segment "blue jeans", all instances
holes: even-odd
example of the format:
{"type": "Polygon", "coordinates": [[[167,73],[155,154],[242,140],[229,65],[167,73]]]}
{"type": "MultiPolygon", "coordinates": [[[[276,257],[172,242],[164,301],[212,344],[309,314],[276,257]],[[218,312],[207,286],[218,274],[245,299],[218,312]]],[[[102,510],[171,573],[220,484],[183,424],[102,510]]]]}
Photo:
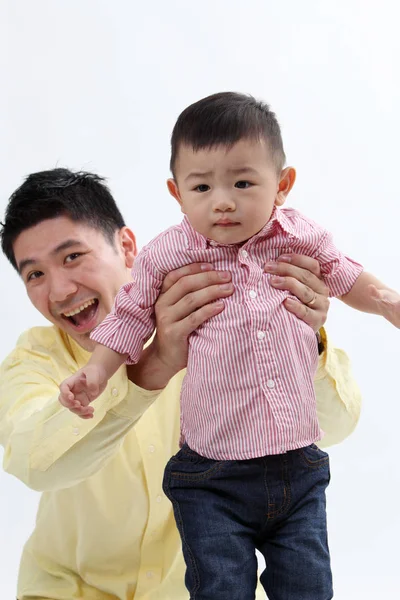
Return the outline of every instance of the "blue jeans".
{"type": "Polygon", "coordinates": [[[172,503],[176,521],[181,536],[184,557],[187,566],[185,581],[191,600],[254,600],[257,581],[257,564],[255,549],[259,550],[265,558],[266,567],[261,576],[261,582],[270,600],[330,600],[333,596],[331,571],[327,537],[325,492],[330,478],[328,455],[313,444],[307,447],[282,454],[247,460],[216,461],[202,457],[186,445],[168,462],[164,476],[163,490],[172,503]]]}

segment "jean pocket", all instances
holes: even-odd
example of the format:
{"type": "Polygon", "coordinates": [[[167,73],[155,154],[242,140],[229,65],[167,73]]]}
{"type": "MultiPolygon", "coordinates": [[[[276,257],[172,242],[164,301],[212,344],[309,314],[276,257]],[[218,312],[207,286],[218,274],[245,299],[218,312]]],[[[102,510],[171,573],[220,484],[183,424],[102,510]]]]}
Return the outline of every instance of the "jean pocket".
{"type": "Polygon", "coordinates": [[[311,468],[321,468],[329,466],[329,455],[318,447],[316,444],[311,444],[311,445],[301,448],[298,451],[301,458],[306,465],[311,468]]]}
{"type": "Polygon", "coordinates": [[[167,465],[166,470],[169,474],[169,478],[196,481],[209,478],[220,471],[225,462],[206,458],[200,455],[196,452],[192,450],[185,444],[177,453],[177,454],[171,458],[167,465]]]}

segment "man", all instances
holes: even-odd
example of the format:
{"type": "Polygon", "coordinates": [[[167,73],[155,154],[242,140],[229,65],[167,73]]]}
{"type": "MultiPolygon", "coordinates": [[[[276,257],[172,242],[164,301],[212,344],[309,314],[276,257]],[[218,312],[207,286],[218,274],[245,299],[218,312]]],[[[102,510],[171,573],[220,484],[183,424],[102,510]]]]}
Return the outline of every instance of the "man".
{"type": "MultiPolygon", "coordinates": [[[[163,467],[177,448],[179,436],[179,393],[186,363],[188,336],[205,321],[223,309],[223,298],[234,292],[229,273],[215,272],[210,265],[190,265],[168,275],[156,306],[157,334],[136,366],[118,370],[101,396],[95,402],[95,417],[84,422],[58,403],[59,382],[84,365],[93,346],[88,335],[107,313],[120,286],[129,280],[136,249],[134,234],[128,229],[108,189],[98,176],[57,169],[31,175],[10,198],[1,234],[2,249],[24,281],[31,302],[53,325],[34,328],[22,335],[16,347],[2,365],[0,375],[0,441],[4,447],[4,468],[42,494],[36,527],[23,552],[18,585],[18,600],[169,600],[185,600],[184,567],[170,504],[161,491],[163,467]]],[[[322,330],[320,367],[315,381],[321,427],[326,433],[323,444],[338,443],[352,431],[358,419],[360,401],[357,386],[352,380],[348,361],[343,352],[330,348],[322,330]]],[[[291,263],[278,262],[265,268],[279,275],[273,285],[291,291],[301,302],[288,301],[286,307],[318,331],[325,321],[328,307],[327,290],[319,278],[319,264],[307,257],[293,257],[291,263]]]]}

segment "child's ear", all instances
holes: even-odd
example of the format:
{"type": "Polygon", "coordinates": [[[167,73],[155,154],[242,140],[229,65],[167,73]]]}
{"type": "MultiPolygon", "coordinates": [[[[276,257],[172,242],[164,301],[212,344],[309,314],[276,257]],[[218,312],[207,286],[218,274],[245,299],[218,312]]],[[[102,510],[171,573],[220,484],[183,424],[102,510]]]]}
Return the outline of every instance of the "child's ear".
{"type": "Polygon", "coordinates": [[[296,170],[292,167],[287,167],[281,172],[278,189],[275,201],[275,205],[279,206],[283,205],[296,180],[296,170]]]}
{"type": "Polygon", "coordinates": [[[176,181],[171,178],[167,180],[167,185],[169,193],[174,197],[181,207],[182,212],[184,212],[183,209],[183,205],[179,190],[176,181]]]}

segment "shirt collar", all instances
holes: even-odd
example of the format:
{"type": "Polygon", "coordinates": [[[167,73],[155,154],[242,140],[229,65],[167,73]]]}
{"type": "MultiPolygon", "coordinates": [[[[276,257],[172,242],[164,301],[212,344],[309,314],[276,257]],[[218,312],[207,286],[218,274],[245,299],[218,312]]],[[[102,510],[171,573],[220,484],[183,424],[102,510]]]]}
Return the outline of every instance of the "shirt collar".
{"type": "Polygon", "coordinates": [[[208,244],[207,243],[207,238],[198,232],[193,228],[186,215],[181,222],[181,227],[186,237],[188,244],[188,249],[202,249],[207,248],[208,244]]]}
{"type": "Polygon", "coordinates": [[[250,239],[255,240],[261,238],[268,238],[272,237],[281,229],[286,233],[290,235],[296,235],[296,232],[292,225],[291,221],[286,214],[285,211],[275,206],[272,212],[271,216],[269,220],[261,230],[254,236],[250,239]]]}
{"type": "Polygon", "coordinates": [[[211,247],[226,247],[243,246],[249,243],[253,243],[259,239],[273,237],[280,229],[290,235],[297,235],[290,220],[283,210],[275,206],[269,220],[260,231],[244,243],[236,244],[221,244],[202,235],[194,229],[186,215],[180,224],[187,239],[189,249],[203,249],[211,247]]]}

